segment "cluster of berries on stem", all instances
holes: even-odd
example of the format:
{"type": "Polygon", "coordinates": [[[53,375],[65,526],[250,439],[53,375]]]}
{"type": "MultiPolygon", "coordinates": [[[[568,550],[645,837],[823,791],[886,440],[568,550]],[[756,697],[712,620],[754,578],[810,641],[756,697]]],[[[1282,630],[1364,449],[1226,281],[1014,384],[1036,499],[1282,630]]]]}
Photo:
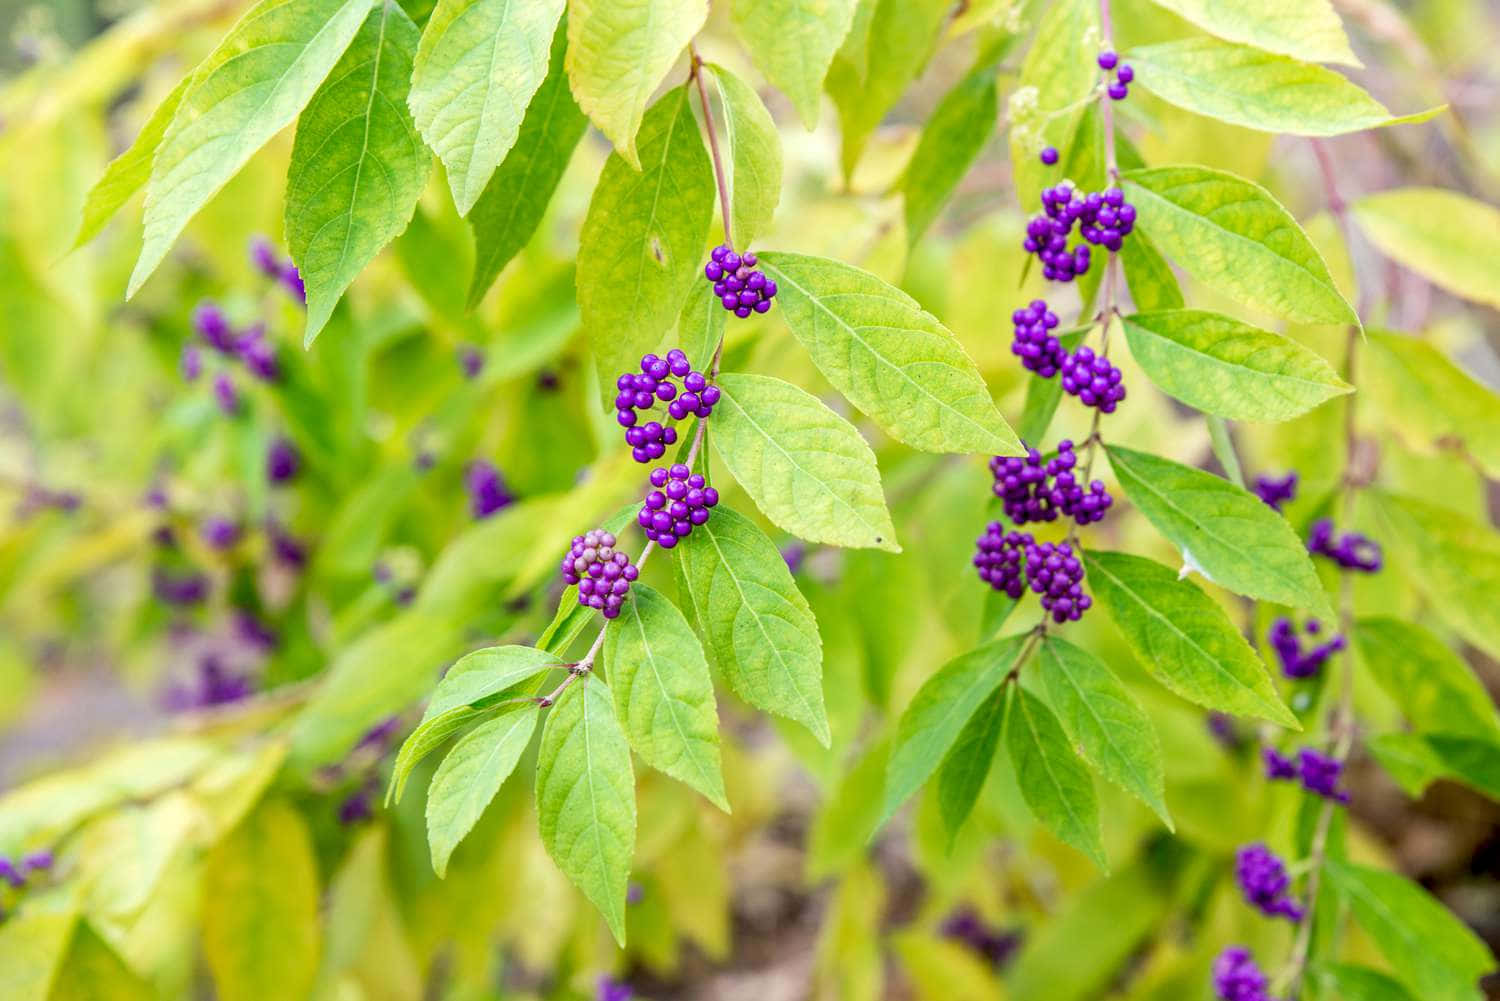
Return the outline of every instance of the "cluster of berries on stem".
{"type": "Polygon", "coordinates": [[[654,468],[649,476],[652,490],[648,492],[637,519],[647,538],[665,550],[673,548],[680,539],[687,537],[695,526],[705,523],[719,500],[718,492],[708,485],[702,475],[691,473],[687,465],[678,463],[671,466],[654,468]]]}
{"type": "Polygon", "coordinates": [[[1295,499],[1298,482],[1298,475],[1294,470],[1281,477],[1262,475],[1257,477],[1253,484],[1253,490],[1262,501],[1277,511],[1281,511],[1283,504],[1295,499]]]}
{"type": "Polygon", "coordinates": [[[572,544],[561,565],[564,582],[578,587],[578,604],[601,611],[607,620],[618,616],[631,584],[639,577],[639,572],[626,553],[615,548],[617,540],[614,534],[602,529],[596,529],[574,538],[572,544]]]}
{"type": "Polygon", "coordinates": [[[1311,747],[1300,748],[1295,759],[1267,746],[1262,753],[1267,778],[1273,781],[1300,781],[1304,789],[1313,794],[1340,804],[1348,804],[1349,792],[1339,788],[1344,763],[1336,756],[1327,754],[1311,747]]]}
{"type": "Polygon", "coordinates": [[[1113,501],[1102,481],[1095,479],[1085,488],[1074,475],[1077,459],[1072,440],[1064,439],[1059,442],[1056,456],[1043,464],[1041,453],[1032,447],[1024,457],[993,457],[990,463],[994,494],[1003,501],[1005,514],[1015,525],[1055,521],[1059,514],[1071,518],[1080,526],[1101,520],[1113,501]]]}
{"type": "Polygon", "coordinates": [[[1029,253],[1036,255],[1048,280],[1068,282],[1088,271],[1092,261],[1090,245],[1101,246],[1112,252],[1120,250],[1125,237],[1133,231],[1137,209],[1126,200],[1122,189],[1112,186],[1101,192],[1082,193],[1067,179],[1054,186],[1044,189],[1041,195],[1043,210],[1028,222],[1023,248],[1029,253]],[[1076,225],[1083,241],[1070,247],[1068,241],[1076,225]]]}
{"type": "Polygon", "coordinates": [[[1107,93],[1111,100],[1124,100],[1128,95],[1128,86],[1134,79],[1133,68],[1128,64],[1121,63],[1117,53],[1111,50],[1100,53],[1097,59],[1098,66],[1106,74],[1113,70],[1115,77],[1114,81],[1107,85],[1107,93]]]}
{"type": "Polygon", "coordinates": [[[739,254],[726,242],[714,248],[704,270],[705,279],[713,284],[713,290],[723,309],[741,318],[748,318],[752,312],[763,314],[768,311],[777,292],[777,284],[757,268],[758,261],[754,253],[739,254]]]}
{"type": "Polygon", "coordinates": [[[1312,523],[1307,545],[1308,552],[1332,559],[1343,569],[1371,573],[1378,572],[1383,566],[1383,554],[1380,544],[1362,533],[1352,532],[1336,535],[1333,520],[1324,518],[1312,523]]]}
{"type": "Polygon", "coordinates": [[[650,353],[643,355],[638,373],[622,373],[616,380],[617,395],[615,399],[617,421],[625,430],[625,440],[637,462],[646,463],[663,458],[667,447],[676,443],[678,438],[676,428],[656,420],[640,421],[641,414],[652,410],[659,402],[666,405],[667,415],[671,420],[682,421],[691,415],[703,419],[709,418],[722,393],[704,373],[694,369],[686,354],[679,349],[671,349],[664,358],[650,353]]]}
{"type": "MultiPolygon", "coordinates": [[[[1336,635],[1305,650],[1295,624],[1288,617],[1278,617],[1273,623],[1268,634],[1268,640],[1278,658],[1283,675],[1290,679],[1304,679],[1317,676],[1329,658],[1346,647],[1346,641],[1342,635],[1336,635]]],[[[1310,636],[1318,636],[1322,630],[1322,624],[1316,619],[1309,619],[1303,629],[1310,636]]]]}
{"type": "Polygon", "coordinates": [[[1268,992],[1269,980],[1263,971],[1259,968],[1249,950],[1240,946],[1233,946],[1221,953],[1215,962],[1212,973],[1212,980],[1216,998],[1220,1001],[1271,1001],[1268,992]]]}
{"type": "Polygon", "coordinates": [[[977,541],[977,552],[972,561],[980,577],[994,589],[1018,600],[1027,588],[1038,594],[1043,609],[1058,623],[1077,621],[1092,604],[1092,598],[1082,591],[1084,568],[1069,542],[1037,544],[1032,534],[1005,530],[1000,521],[990,522],[977,541]]]}
{"type": "Polygon", "coordinates": [[[1247,901],[1269,917],[1284,917],[1295,924],[1304,918],[1304,908],[1289,896],[1291,880],[1281,859],[1262,843],[1254,843],[1242,847],[1237,851],[1235,873],[1238,884],[1247,901]]]}

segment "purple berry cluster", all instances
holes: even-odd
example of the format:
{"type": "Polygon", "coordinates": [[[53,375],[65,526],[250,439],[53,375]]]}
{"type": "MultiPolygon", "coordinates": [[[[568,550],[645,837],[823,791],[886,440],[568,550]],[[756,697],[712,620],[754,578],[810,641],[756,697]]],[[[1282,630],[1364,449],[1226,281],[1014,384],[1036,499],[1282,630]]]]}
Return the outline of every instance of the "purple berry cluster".
{"type": "Polygon", "coordinates": [[[1239,946],[1233,946],[1221,953],[1214,963],[1212,974],[1213,987],[1217,1001],[1272,1001],[1268,992],[1268,978],[1255,962],[1249,950],[1239,946]]]}
{"type": "Polygon", "coordinates": [[[1094,479],[1085,490],[1073,473],[1077,460],[1072,440],[1065,439],[1059,442],[1057,455],[1044,465],[1037,449],[1029,449],[1025,457],[993,457],[990,463],[994,494],[1003,500],[1005,515],[1016,525],[1054,521],[1060,514],[1074,519],[1077,524],[1084,525],[1101,520],[1113,502],[1102,481],[1094,479]]]}
{"type": "Polygon", "coordinates": [[[939,927],[939,932],[943,937],[963,944],[982,958],[993,968],[998,969],[1004,966],[1021,945],[1022,937],[1019,931],[999,929],[989,924],[973,908],[965,906],[954,911],[946,917],[939,927]]]}
{"type": "Polygon", "coordinates": [[[1095,354],[1088,346],[1080,346],[1077,350],[1066,357],[1061,370],[1061,384],[1065,392],[1078,398],[1085,406],[1097,408],[1103,413],[1113,413],[1117,406],[1126,396],[1126,390],[1122,382],[1122,372],[1106,356],[1095,354]]]}
{"type": "Polygon", "coordinates": [[[498,469],[492,464],[484,460],[474,460],[465,468],[465,485],[470,504],[470,513],[475,520],[482,520],[513,503],[517,498],[508,488],[498,469]]]}
{"type": "Polygon", "coordinates": [[[1356,532],[1345,533],[1336,537],[1333,521],[1327,518],[1317,520],[1311,527],[1307,547],[1309,552],[1333,559],[1341,568],[1370,573],[1378,572],[1383,566],[1383,555],[1381,545],[1363,534],[1356,532]]]}
{"type": "Polygon", "coordinates": [[[1103,247],[1112,252],[1120,250],[1124,239],[1133,230],[1137,210],[1125,198],[1122,189],[1112,186],[1101,192],[1080,193],[1070,181],[1065,180],[1042,191],[1043,211],[1029,220],[1023,246],[1026,251],[1037,256],[1043,267],[1043,275],[1051,281],[1068,282],[1088,271],[1091,263],[1090,244],[1103,247]],[[1084,242],[1069,247],[1068,240],[1076,225],[1084,242]]]}
{"type": "Polygon", "coordinates": [[[1348,791],[1338,788],[1342,776],[1343,761],[1312,748],[1303,747],[1295,758],[1281,754],[1268,746],[1263,753],[1267,779],[1274,781],[1300,781],[1306,791],[1339,803],[1347,803],[1349,799],[1348,791]]]}
{"type": "Polygon", "coordinates": [[[702,475],[690,473],[688,465],[678,463],[668,467],[658,467],[650,472],[650,482],[653,489],[648,492],[637,519],[647,538],[664,549],[674,548],[679,540],[687,537],[695,526],[705,523],[719,500],[718,492],[708,485],[702,475]]]}
{"type": "Polygon", "coordinates": [[[1098,66],[1107,75],[1110,71],[1114,71],[1115,80],[1107,85],[1108,96],[1113,100],[1124,100],[1128,95],[1128,84],[1134,80],[1133,68],[1129,65],[1120,63],[1117,53],[1110,51],[1106,51],[1099,54],[1097,61],[1098,66]]]}
{"type": "Polygon", "coordinates": [[[1279,512],[1283,504],[1295,499],[1298,482],[1298,475],[1294,470],[1279,478],[1267,475],[1258,476],[1254,481],[1253,490],[1262,501],[1279,512]]]}
{"type": "Polygon", "coordinates": [[[692,415],[702,419],[709,418],[722,393],[702,372],[695,370],[684,352],[674,348],[663,358],[652,353],[642,357],[639,373],[622,373],[616,381],[618,393],[615,399],[617,422],[625,429],[625,439],[636,462],[647,463],[662,458],[667,447],[677,443],[677,430],[654,419],[640,424],[641,413],[652,410],[659,402],[666,404],[668,416],[673,420],[681,421],[692,415]]]}
{"type": "Polygon", "coordinates": [[[723,308],[741,318],[748,318],[752,312],[763,314],[768,311],[777,292],[777,284],[757,268],[758,261],[754,253],[737,254],[727,243],[713,249],[704,270],[705,279],[713,284],[713,289],[723,308]]]}
{"type": "Polygon", "coordinates": [[[1085,569],[1068,542],[1038,544],[1030,533],[1006,532],[999,521],[990,523],[976,542],[977,552],[972,561],[982,579],[994,589],[1018,600],[1027,588],[1039,595],[1042,607],[1058,623],[1077,621],[1092,604],[1092,598],[1081,590],[1085,569]]]}
{"type": "Polygon", "coordinates": [[[1067,353],[1053,332],[1059,322],[1058,315],[1049,310],[1045,301],[1038,299],[1012,313],[1013,331],[1012,353],[1020,357],[1023,367],[1043,378],[1052,378],[1062,369],[1067,357],[1067,353]]]}
{"type": "Polygon", "coordinates": [[[1295,924],[1304,918],[1304,909],[1288,895],[1291,888],[1291,881],[1283,863],[1267,846],[1259,842],[1241,847],[1237,853],[1235,872],[1237,882],[1247,901],[1269,917],[1285,917],[1295,924]]]}
{"type": "Polygon", "coordinates": [[[625,552],[614,549],[617,541],[614,534],[597,528],[575,538],[561,565],[563,579],[569,584],[578,586],[578,604],[601,611],[607,620],[618,616],[631,584],[640,574],[625,552]]]}
{"type": "MultiPolygon", "coordinates": [[[[1290,618],[1280,617],[1274,621],[1268,634],[1268,640],[1278,658],[1284,676],[1291,679],[1304,679],[1317,676],[1326,662],[1333,654],[1343,650],[1346,645],[1345,637],[1339,635],[1305,650],[1295,625],[1290,618]]],[[[1315,619],[1309,619],[1303,629],[1310,637],[1321,634],[1321,623],[1315,619]]]]}
{"type": "Polygon", "coordinates": [[[305,306],[306,302],[305,286],[298,270],[290,259],[283,260],[279,258],[269,241],[262,237],[257,237],[251,241],[250,254],[252,263],[261,274],[277,283],[299,304],[305,306]]]}

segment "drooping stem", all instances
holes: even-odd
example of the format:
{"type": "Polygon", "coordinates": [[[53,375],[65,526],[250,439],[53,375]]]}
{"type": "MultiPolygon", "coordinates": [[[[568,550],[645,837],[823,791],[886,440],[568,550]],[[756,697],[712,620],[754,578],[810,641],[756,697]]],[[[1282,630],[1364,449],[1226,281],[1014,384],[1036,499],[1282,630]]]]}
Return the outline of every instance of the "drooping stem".
{"type": "Polygon", "coordinates": [[[696,86],[705,125],[716,181],[726,244],[733,247],[728,185],[713,118],[703,79],[703,62],[694,45],[690,42],[688,47],[690,58],[690,75],[696,86]]]}

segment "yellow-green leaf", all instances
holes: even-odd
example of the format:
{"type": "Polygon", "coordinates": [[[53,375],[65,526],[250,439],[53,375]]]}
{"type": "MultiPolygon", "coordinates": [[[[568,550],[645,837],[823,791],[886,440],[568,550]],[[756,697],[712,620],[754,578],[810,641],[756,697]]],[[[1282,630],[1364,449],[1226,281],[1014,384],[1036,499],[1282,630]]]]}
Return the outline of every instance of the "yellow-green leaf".
{"type": "Polygon", "coordinates": [[[649,100],[685,47],[703,26],[707,16],[708,0],[572,0],[569,7],[567,70],[574,96],[586,115],[613,144],[616,152],[634,169],[640,170],[649,157],[637,154],[637,132],[641,129],[649,100]]]}
{"type": "Polygon", "coordinates": [[[851,27],[858,0],[734,0],[731,15],[736,31],[756,66],[771,83],[788,96],[808,131],[816,126],[823,83],[833,58],[851,27]]]}
{"type": "Polygon", "coordinates": [[[1353,216],[1370,240],[1387,256],[1455,294],[1500,309],[1500,283],[1496,277],[1496,262],[1500,260],[1500,209],[1455,191],[1415,187],[1395,189],[1364,197],[1352,205],[1353,216]]]}
{"type": "Polygon", "coordinates": [[[1331,62],[1354,66],[1362,65],[1351,49],[1340,18],[1329,0],[1154,0],[1157,4],[1221,38],[1311,62],[1331,62]]]}
{"type": "Polygon", "coordinates": [[[454,200],[461,215],[468,214],[498,166],[515,143],[528,105],[547,74],[554,31],[564,8],[564,0],[439,0],[422,34],[411,76],[409,104],[418,130],[445,164],[454,200]]]}

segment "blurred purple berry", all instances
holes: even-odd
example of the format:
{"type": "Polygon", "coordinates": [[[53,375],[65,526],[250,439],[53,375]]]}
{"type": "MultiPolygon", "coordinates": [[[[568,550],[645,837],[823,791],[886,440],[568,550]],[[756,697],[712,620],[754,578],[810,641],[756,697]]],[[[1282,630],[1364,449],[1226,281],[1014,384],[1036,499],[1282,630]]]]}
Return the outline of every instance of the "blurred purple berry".
{"type": "Polygon", "coordinates": [[[267,453],[266,468],[267,478],[270,483],[278,485],[287,483],[294,479],[300,468],[300,456],[293,443],[287,438],[278,436],[271,441],[267,453]]]}
{"type": "Polygon", "coordinates": [[[252,239],[250,246],[250,259],[255,268],[265,277],[275,279],[280,277],[282,269],[282,264],[269,240],[263,236],[258,236],[252,239]]]}
{"type": "Polygon", "coordinates": [[[1282,755],[1272,747],[1264,747],[1263,752],[1263,762],[1267,779],[1274,781],[1288,780],[1295,779],[1299,773],[1295,759],[1282,755]]]}
{"type": "Polygon", "coordinates": [[[42,850],[27,855],[22,861],[23,866],[28,870],[33,872],[50,870],[55,865],[55,858],[53,852],[46,850],[42,850]]]}
{"type": "Polygon", "coordinates": [[[992,968],[998,969],[1004,965],[1021,945],[1021,934],[1016,931],[1006,931],[992,927],[972,908],[964,906],[949,914],[940,925],[938,931],[945,938],[962,943],[989,963],[992,968]]]}
{"type": "Polygon", "coordinates": [[[286,261],[279,276],[280,283],[290,296],[298,303],[305,306],[306,302],[305,286],[298,270],[291,261],[286,261]]]}
{"type": "Polygon", "coordinates": [[[1347,791],[1337,788],[1342,776],[1343,763],[1338,759],[1312,748],[1303,748],[1299,753],[1298,763],[1302,784],[1306,790],[1321,797],[1341,803],[1346,803],[1350,800],[1347,791]]]}
{"type": "Polygon", "coordinates": [[[515,496],[508,490],[498,469],[486,460],[475,460],[468,465],[465,474],[465,486],[469,496],[471,516],[480,521],[515,502],[515,496]]]}
{"type": "Polygon", "coordinates": [[[1288,896],[1291,886],[1291,881],[1281,860],[1263,843],[1253,843],[1240,848],[1236,857],[1236,880],[1247,901],[1268,916],[1286,918],[1294,923],[1302,921],[1304,909],[1288,896]]]}
{"type": "MultiPolygon", "coordinates": [[[[1289,618],[1280,617],[1273,622],[1267,638],[1278,658],[1284,676],[1293,679],[1303,679],[1313,677],[1320,673],[1324,664],[1335,653],[1343,650],[1346,644],[1343,635],[1337,635],[1304,651],[1295,625],[1289,618]]],[[[1311,635],[1319,634],[1321,627],[1317,620],[1308,620],[1306,632],[1311,635]]]]}
{"type": "Polygon", "coordinates": [[[266,332],[264,324],[258,324],[245,332],[236,342],[236,350],[241,360],[251,374],[265,382],[279,381],[280,371],[277,361],[275,348],[266,332]]]}
{"type": "Polygon", "coordinates": [[[190,382],[196,381],[202,373],[203,366],[201,352],[196,345],[189,343],[183,345],[180,360],[180,372],[184,380],[190,382]]]}
{"type": "Polygon", "coordinates": [[[1242,947],[1236,946],[1227,949],[1215,960],[1212,973],[1213,990],[1218,1001],[1272,1001],[1267,993],[1268,979],[1255,963],[1249,951],[1242,947]]]}
{"type": "Polygon", "coordinates": [[[485,358],[483,353],[475,346],[463,346],[459,352],[459,362],[462,373],[468,379],[475,379],[483,369],[485,358]]]}
{"type": "Polygon", "coordinates": [[[207,545],[217,550],[227,550],[236,545],[240,539],[242,530],[238,523],[230,519],[218,516],[207,516],[200,525],[200,536],[207,545]]]}
{"type": "Polygon", "coordinates": [[[599,978],[596,990],[596,1001],[631,1001],[634,991],[628,984],[614,979],[606,975],[599,978]]]}
{"type": "Polygon", "coordinates": [[[188,571],[176,576],[163,568],[155,568],[152,573],[152,587],[154,596],[163,604],[180,607],[201,604],[206,598],[209,591],[209,581],[206,575],[195,571],[188,571]]]}
{"type": "Polygon", "coordinates": [[[18,889],[24,886],[26,882],[25,876],[15,864],[8,858],[0,856],[0,879],[7,883],[12,887],[18,889]]]}
{"type": "Polygon", "coordinates": [[[210,347],[223,354],[231,354],[234,350],[234,334],[226,315],[218,305],[210,301],[202,301],[194,310],[192,317],[192,326],[200,338],[210,347]]]}
{"type": "Polygon", "coordinates": [[[1280,478],[1268,475],[1257,476],[1252,489],[1262,501],[1277,511],[1282,511],[1282,504],[1295,499],[1298,482],[1298,474],[1293,471],[1280,478]]]}
{"type": "Polygon", "coordinates": [[[231,416],[237,415],[240,410],[240,395],[228,373],[218,372],[213,379],[213,390],[216,401],[221,411],[225,414],[231,416]]]}
{"type": "Polygon", "coordinates": [[[1307,547],[1310,553],[1321,555],[1334,560],[1341,568],[1370,573],[1378,572],[1383,566],[1383,555],[1381,545],[1360,532],[1349,532],[1335,538],[1334,524],[1330,518],[1318,519],[1311,527],[1307,547]]]}

